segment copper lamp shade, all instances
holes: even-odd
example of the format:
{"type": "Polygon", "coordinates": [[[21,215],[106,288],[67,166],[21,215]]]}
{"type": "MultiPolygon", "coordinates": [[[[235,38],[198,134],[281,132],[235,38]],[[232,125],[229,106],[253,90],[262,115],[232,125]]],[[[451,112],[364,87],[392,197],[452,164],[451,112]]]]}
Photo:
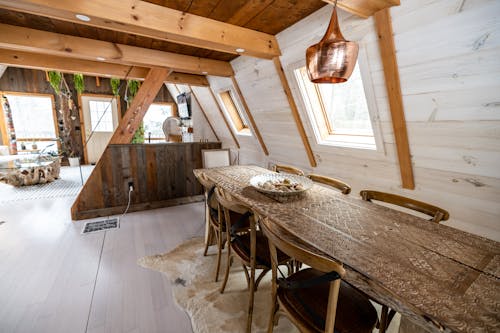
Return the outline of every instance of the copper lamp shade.
{"type": "Polygon", "coordinates": [[[311,46],[307,49],[306,54],[307,71],[310,80],[315,83],[341,83],[347,81],[351,75],[355,67],[359,48],[357,43],[345,40],[340,30],[338,22],[336,6],[335,5],[327,31],[319,43],[311,46]]]}

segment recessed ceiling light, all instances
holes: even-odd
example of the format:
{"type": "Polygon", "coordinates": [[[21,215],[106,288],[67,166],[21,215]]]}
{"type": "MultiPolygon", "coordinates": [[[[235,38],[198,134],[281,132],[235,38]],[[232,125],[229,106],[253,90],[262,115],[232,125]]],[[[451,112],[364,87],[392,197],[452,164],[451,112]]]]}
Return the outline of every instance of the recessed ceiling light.
{"type": "Polygon", "coordinates": [[[98,56],[100,57],[95,58],[100,61],[104,61],[107,59],[103,57],[98,56]]]}
{"type": "Polygon", "coordinates": [[[209,73],[207,71],[203,71],[202,74],[205,75],[209,73]]]}
{"type": "Polygon", "coordinates": [[[239,53],[241,53],[245,52],[245,49],[241,48],[237,48],[235,51],[239,53]]]}
{"type": "Polygon", "coordinates": [[[106,77],[111,77],[111,75],[109,74],[105,74],[106,77]]]}
{"type": "Polygon", "coordinates": [[[81,14],[76,14],[75,17],[80,20],[85,22],[89,22],[91,20],[88,16],[81,14]]]}

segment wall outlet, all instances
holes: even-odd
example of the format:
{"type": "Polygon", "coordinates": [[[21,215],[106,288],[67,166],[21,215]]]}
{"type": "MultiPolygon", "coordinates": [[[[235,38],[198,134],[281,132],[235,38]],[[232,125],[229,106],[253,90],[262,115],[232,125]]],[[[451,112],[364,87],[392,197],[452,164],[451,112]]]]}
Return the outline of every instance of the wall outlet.
{"type": "Polygon", "coordinates": [[[133,181],[129,181],[128,184],[129,192],[131,188],[133,192],[134,188],[134,182],[133,181]]]}

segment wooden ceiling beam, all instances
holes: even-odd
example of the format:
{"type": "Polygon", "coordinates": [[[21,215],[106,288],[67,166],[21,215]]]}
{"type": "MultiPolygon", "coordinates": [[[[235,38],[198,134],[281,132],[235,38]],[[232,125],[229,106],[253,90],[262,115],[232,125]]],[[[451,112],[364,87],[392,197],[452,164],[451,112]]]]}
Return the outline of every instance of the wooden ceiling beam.
{"type": "Polygon", "coordinates": [[[192,86],[197,86],[208,87],[209,83],[206,77],[206,76],[201,75],[197,75],[184,73],[172,72],[167,78],[166,83],[183,84],[189,85],[192,86]]]}
{"type": "Polygon", "coordinates": [[[154,100],[158,92],[164,83],[167,77],[171,74],[171,70],[164,68],[152,68],[141,85],[130,106],[121,119],[119,124],[109,142],[109,144],[129,144],[131,141],[138,127],[149,107],[154,100]]]}
{"type": "Polygon", "coordinates": [[[6,64],[1,64],[3,65],[0,65],[0,78],[2,77],[8,66],[4,65],[6,64]]]}
{"type": "Polygon", "coordinates": [[[385,9],[374,14],[376,28],[378,33],[379,47],[382,61],[387,92],[390,107],[393,130],[395,139],[403,188],[410,189],[414,189],[415,185],[408,136],[405,117],[398,66],[397,62],[395,45],[393,35],[392,22],[389,9],[385,9]]]}
{"type": "MultiPolygon", "coordinates": [[[[149,71],[149,68],[116,64],[106,63],[98,61],[84,60],[59,56],[43,55],[28,52],[0,49],[0,64],[14,67],[27,68],[47,71],[54,70],[66,73],[79,73],[90,76],[103,77],[114,77],[122,79],[144,80],[149,71]]],[[[206,76],[174,72],[167,77],[165,82],[170,83],[189,84],[193,86],[209,86],[206,76]]]]}
{"type": "Polygon", "coordinates": [[[3,24],[0,24],[0,48],[43,54],[53,55],[94,61],[99,60],[106,63],[148,67],[165,67],[178,72],[197,74],[206,74],[229,77],[234,73],[231,65],[227,62],[149,49],[78,37],[3,24]]]}
{"type": "MultiPolygon", "coordinates": [[[[340,8],[348,12],[363,18],[367,18],[373,15],[380,10],[394,6],[400,5],[400,0],[338,0],[337,5],[340,8]]],[[[330,4],[334,4],[336,0],[322,0],[325,2],[330,4]]]]}
{"type": "Polygon", "coordinates": [[[242,104],[248,119],[250,122],[256,137],[265,155],[268,156],[269,154],[267,147],[263,139],[251,112],[238,84],[235,77],[231,75],[231,79],[236,92],[237,93],[242,104]]]}
{"type": "Polygon", "coordinates": [[[209,86],[209,90],[214,102],[216,105],[219,112],[219,113],[224,121],[228,130],[230,133],[238,149],[240,149],[240,145],[238,141],[234,132],[233,131],[232,127],[229,123],[224,113],[224,112],[219,104],[215,95],[211,87],[212,86],[209,86]]]}
{"type": "Polygon", "coordinates": [[[79,73],[90,76],[115,77],[122,79],[126,77],[132,79],[139,80],[143,80],[146,76],[149,70],[148,68],[132,66],[132,70],[130,66],[115,64],[57,56],[49,55],[44,55],[28,52],[12,50],[0,49],[0,63],[8,66],[26,68],[48,71],[49,70],[54,70],[66,73],[79,73]]]}
{"type": "Polygon", "coordinates": [[[281,54],[275,37],[269,34],[195,15],[139,0],[95,0],[89,1],[47,0],[0,0],[0,7],[87,25],[163,40],[170,42],[194,46],[238,55],[236,49],[241,48],[245,49],[244,54],[255,57],[270,59],[281,54]],[[83,14],[91,19],[87,23],[76,18],[75,14],[83,14]]]}
{"type": "MultiPolygon", "coordinates": [[[[190,85],[188,85],[189,90],[194,98],[200,109],[212,132],[217,140],[217,141],[221,141],[220,140],[217,134],[208,117],[206,112],[201,104],[198,99],[197,96],[194,91],[190,85]]],[[[176,89],[178,89],[177,86],[176,89]]]]}
{"type": "Polygon", "coordinates": [[[287,79],[282,66],[281,60],[277,57],[273,59],[274,64],[282,85],[283,90],[288,100],[292,115],[296,124],[297,128],[305,149],[311,166],[316,168],[317,164],[311,145],[308,138],[296,104],[294,99],[287,79]]]}

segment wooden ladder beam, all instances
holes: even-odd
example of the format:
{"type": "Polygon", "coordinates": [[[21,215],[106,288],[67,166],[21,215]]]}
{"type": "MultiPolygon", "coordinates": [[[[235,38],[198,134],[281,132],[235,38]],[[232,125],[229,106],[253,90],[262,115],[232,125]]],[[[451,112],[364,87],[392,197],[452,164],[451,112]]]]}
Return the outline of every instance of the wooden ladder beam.
{"type": "Polygon", "coordinates": [[[166,79],[171,72],[171,70],[164,68],[151,68],[146,78],[140,87],[130,106],[120,121],[118,126],[108,144],[126,144],[130,143],[139,125],[151,104],[154,100],[158,92],[166,79]]]}
{"type": "Polygon", "coordinates": [[[393,35],[392,23],[389,9],[385,9],[378,12],[374,15],[376,28],[378,33],[379,47],[382,60],[386,86],[390,107],[393,128],[399,163],[402,182],[402,187],[408,189],[414,189],[415,187],[413,171],[408,137],[402,97],[401,87],[393,35]]]}

